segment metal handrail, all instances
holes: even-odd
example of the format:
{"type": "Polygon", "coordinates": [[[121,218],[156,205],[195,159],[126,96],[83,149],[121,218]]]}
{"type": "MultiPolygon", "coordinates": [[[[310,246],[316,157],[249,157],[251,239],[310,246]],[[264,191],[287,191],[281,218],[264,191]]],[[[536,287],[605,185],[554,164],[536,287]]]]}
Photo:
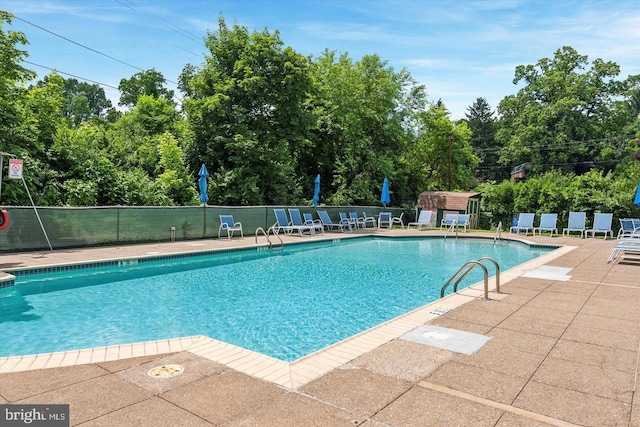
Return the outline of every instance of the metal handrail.
{"type": "Polygon", "coordinates": [[[273,235],[275,235],[278,239],[280,241],[280,245],[282,246],[284,245],[283,241],[279,235],[279,233],[276,233],[275,230],[275,226],[276,225],[272,226],[267,230],[267,234],[271,231],[273,235]]]}
{"type": "Polygon", "coordinates": [[[496,293],[500,293],[500,267],[496,261],[488,257],[483,257],[477,260],[471,260],[467,262],[445,283],[441,289],[440,298],[444,297],[444,294],[447,287],[455,280],[454,288],[454,292],[457,292],[457,287],[459,283],[473,271],[476,267],[480,266],[484,272],[484,300],[488,300],[488,280],[489,276],[487,268],[482,263],[482,261],[489,261],[493,263],[496,268],[496,293]]]}
{"type": "Polygon", "coordinates": [[[444,236],[445,241],[450,231],[452,231],[455,227],[456,238],[456,240],[458,236],[457,223],[457,219],[458,218],[454,219],[452,223],[446,232],[444,236]]]}
{"type": "Polygon", "coordinates": [[[270,248],[272,245],[272,243],[268,235],[261,226],[256,229],[255,236],[255,242],[257,245],[258,241],[258,236],[259,232],[263,232],[262,233],[266,238],[270,248]]]}
{"type": "Polygon", "coordinates": [[[499,239],[501,240],[501,235],[502,221],[499,221],[499,222],[496,229],[496,233],[494,237],[494,244],[498,238],[499,239]]]}
{"type": "Polygon", "coordinates": [[[265,233],[265,231],[262,227],[258,227],[256,230],[255,235],[255,242],[257,245],[258,241],[258,236],[261,232],[266,238],[268,242],[270,248],[274,247],[273,246],[273,245],[270,238],[269,237],[269,232],[270,232],[279,239],[281,247],[282,246],[284,245],[283,241],[279,235],[275,231],[274,226],[271,226],[265,233]]]}

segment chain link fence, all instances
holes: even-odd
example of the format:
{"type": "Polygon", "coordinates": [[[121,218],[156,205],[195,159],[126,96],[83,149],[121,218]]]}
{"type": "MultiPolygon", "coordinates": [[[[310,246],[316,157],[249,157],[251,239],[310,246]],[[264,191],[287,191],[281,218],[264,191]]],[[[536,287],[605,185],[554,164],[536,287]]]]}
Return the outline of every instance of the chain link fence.
{"type": "MultiPolygon", "coordinates": [[[[42,207],[34,208],[26,207],[5,207],[9,215],[9,223],[5,230],[0,231],[0,252],[10,252],[49,249],[47,237],[53,249],[103,245],[211,238],[217,238],[220,224],[219,214],[233,214],[234,220],[242,223],[245,237],[255,235],[256,229],[261,228],[266,231],[276,222],[273,208],[289,208],[290,206],[264,206],[242,207],[212,206],[188,207],[42,207]]],[[[398,216],[404,211],[399,208],[386,208],[369,206],[323,207],[318,208],[328,212],[334,222],[339,222],[339,212],[356,212],[360,217],[365,211],[368,216],[377,216],[381,211],[392,212],[394,216],[398,216]]],[[[295,206],[303,213],[311,213],[317,218],[316,209],[308,206],[295,206]]]]}

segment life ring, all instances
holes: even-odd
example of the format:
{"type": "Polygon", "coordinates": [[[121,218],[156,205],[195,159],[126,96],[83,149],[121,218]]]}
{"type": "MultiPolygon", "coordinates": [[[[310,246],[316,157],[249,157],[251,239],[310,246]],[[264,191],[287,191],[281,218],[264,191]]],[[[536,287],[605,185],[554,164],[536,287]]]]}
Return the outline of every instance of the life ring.
{"type": "Polygon", "coordinates": [[[5,230],[9,225],[10,221],[9,214],[7,210],[2,209],[1,211],[0,209],[0,231],[5,230]]]}

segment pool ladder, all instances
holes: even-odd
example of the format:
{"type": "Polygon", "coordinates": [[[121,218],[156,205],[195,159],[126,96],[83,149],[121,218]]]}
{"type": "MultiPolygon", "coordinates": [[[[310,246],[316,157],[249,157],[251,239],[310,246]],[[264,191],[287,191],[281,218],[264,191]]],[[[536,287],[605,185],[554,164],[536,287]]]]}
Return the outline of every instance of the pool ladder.
{"type": "Polygon", "coordinates": [[[441,289],[440,298],[444,297],[445,290],[455,280],[453,292],[457,292],[458,284],[472,272],[475,268],[479,266],[483,269],[484,275],[484,295],[483,300],[489,300],[488,293],[488,280],[489,276],[487,268],[482,262],[484,261],[488,261],[494,264],[496,271],[496,293],[500,294],[500,266],[496,261],[488,257],[482,257],[477,260],[471,260],[467,262],[445,283],[441,289]]]}
{"type": "Polygon", "coordinates": [[[446,240],[448,235],[452,230],[455,231],[455,236],[457,240],[458,235],[457,218],[453,220],[453,221],[446,232],[445,231],[444,239],[446,240]]]}
{"type": "Polygon", "coordinates": [[[274,228],[272,225],[265,233],[265,230],[261,227],[256,228],[255,239],[256,245],[258,242],[258,235],[261,234],[265,236],[269,245],[269,249],[273,247],[273,245],[270,238],[269,237],[269,232],[273,232],[271,233],[276,236],[280,242],[280,247],[283,247],[283,242],[279,235],[276,233],[274,228]]]}
{"type": "Polygon", "coordinates": [[[501,237],[502,221],[499,221],[499,222],[496,228],[496,233],[494,237],[494,245],[496,242],[496,240],[502,240],[501,237]]]}

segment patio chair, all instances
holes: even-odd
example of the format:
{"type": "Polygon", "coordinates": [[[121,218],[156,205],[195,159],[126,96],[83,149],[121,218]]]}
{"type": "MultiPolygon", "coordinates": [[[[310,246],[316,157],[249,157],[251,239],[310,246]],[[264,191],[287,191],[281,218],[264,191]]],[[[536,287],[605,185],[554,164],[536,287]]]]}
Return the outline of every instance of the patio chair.
{"type": "Polygon", "coordinates": [[[276,218],[276,222],[273,226],[274,233],[278,235],[281,231],[285,233],[291,233],[294,229],[289,222],[289,220],[285,209],[278,208],[274,208],[273,210],[276,218]]]}
{"type": "Polygon", "coordinates": [[[563,236],[569,236],[571,232],[580,232],[580,236],[581,238],[585,236],[586,226],[586,212],[570,212],[568,219],[568,226],[565,228],[563,228],[563,236]]]}
{"type": "Polygon", "coordinates": [[[334,223],[331,219],[329,215],[326,210],[318,210],[317,213],[324,228],[328,230],[332,230],[332,229],[336,228],[340,229],[340,231],[344,232],[345,228],[352,232],[352,230],[350,223],[345,224],[341,223],[334,223]]]}
{"type": "Polygon", "coordinates": [[[403,211],[399,217],[392,217],[391,222],[390,228],[393,228],[393,224],[399,224],[404,230],[403,216],[404,218],[404,213],[403,211]]]}
{"type": "Polygon", "coordinates": [[[349,216],[345,213],[343,212],[339,212],[340,222],[342,224],[347,224],[353,228],[355,227],[357,230],[357,222],[351,220],[349,216]]]}
{"type": "Polygon", "coordinates": [[[305,213],[303,214],[304,224],[308,226],[312,226],[314,230],[314,234],[316,233],[315,232],[319,231],[324,234],[324,227],[319,219],[314,221],[312,213],[305,213]]]}
{"type": "Polygon", "coordinates": [[[457,223],[458,215],[458,213],[454,213],[450,212],[449,213],[445,212],[440,224],[441,230],[445,228],[449,228],[457,223]]]}
{"type": "Polygon", "coordinates": [[[411,228],[411,226],[416,226],[417,230],[421,230],[423,226],[426,226],[428,229],[431,225],[431,219],[433,212],[434,211],[426,210],[422,210],[419,215],[417,221],[408,223],[406,227],[411,228]]]}
{"type": "Polygon", "coordinates": [[[288,208],[289,216],[291,219],[290,225],[293,231],[297,230],[301,236],[302,236],[305,231],[312,235],[315,234],[315,227],[311,225],[306,225],[302,218],[302,216],[299,209],[295,208],[288,208]]]}
{"type": "Polygon", "coordinates": [[[455,227],[458,228],[462,227],[464,232],[467,232],[470,226],[470,215],[468,214],[459,214],[457,218],[456,224],[455,227]]]}
{"type": "Polygon", "coordinates": [[[380,212],[378,218],[378,229],[382,229],[384,224],[386,224],[387,228],[391,229],[392,227],[392,216],[391,212],[380,212]]]}
{"type": "Polygon", "coordinates": [[[242,238],[243,236],[243,230],[241,222],[235,222],[232,215],[219,215],[220,223],[218,234],[219,239],[223,230],[227,232],[227,238],[230,239],[233,235],[235,231],[240,231],[242,238]]]}
{"type": "Polygon", "coordinates": [[[595,239],[596,233],[603,233],[606,241],[607,233],[613,238],[613,232],[611,227],[613,215],[612,213],[595,213],[594,217],[593,228],[586,230],[585,234],[588,238],[590,232],[595,239]]]}
{"type": "Polygon", "coordinates": [[[520,213],[519,215],[517,224],[510,228],[510,233],[514,233],[519,234],[520,231],[523,230],[525,231],[525,236],[527,235],[529,230],[533,231],[533,225],[535,214],[533,213],[520,213]]]}
{"type": "Polygon", "coordinates": [[[626,238],[636,238],[640,237],[640,227],[635,224],[636,220],[631,218],[620,219],[620,228],[618,232],[617,239],[626,238]]]}
{"type": "Polygon", "coordinates": [[[375,228],[377,223],[377,221],[375,217],[373,217],[367,216],[366,212],[363,212],[362,223],[364,224],[364,228],[368,227],[367,226],[367,223],[372,223],[372,227],[375,228]]]}
{"type": "MultiPolygon", "coordinates": [[[[607,262],[609,263],[616,259],[623,254],[627,254],[640,255],[640,239],[633,237],[635,238],[621,238],[616,245],[612,250],[607,262]]],[[[638,259],[633,261],[639,261],[638,259]]]]}
{"type": "Polygon", "coordinates": [[[533,228],[533,235],[534,237],[537,230],[539,235],[541,235],[543,231],[550,231],[550,237],[552,237],[554,233],[558,235],[558,231],[556,226],[557,222],[557,213],[546,213],[541,215],[540,223],[538,227],[533,228]]]}
{"type": "Polygon", "coordinates": [[[360,228],[361,225],[363,227],[361,228],[366,228],[366,225],[363,217],[359,217],[357,216],[357,212],[349,212],[349,220],[351,224],[356,226],[356,228],[360,228]]]}

